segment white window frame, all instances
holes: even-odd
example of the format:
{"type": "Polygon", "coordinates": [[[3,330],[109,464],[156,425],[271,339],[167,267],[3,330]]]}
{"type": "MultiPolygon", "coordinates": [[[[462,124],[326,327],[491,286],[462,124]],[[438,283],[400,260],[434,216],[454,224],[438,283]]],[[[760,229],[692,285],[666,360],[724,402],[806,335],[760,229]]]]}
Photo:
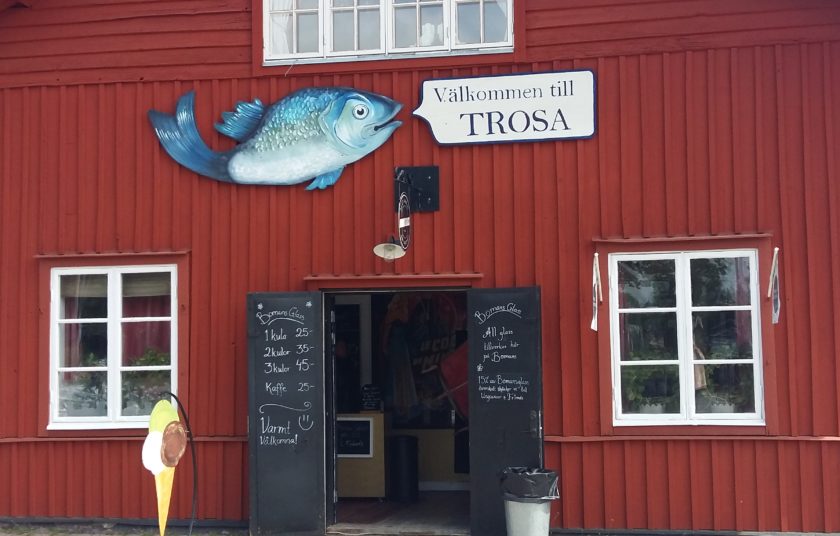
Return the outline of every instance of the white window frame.
{"type": "Polygon", "coordinates": [[[95,267],[70,267],[52,268],[50,278],[50,409],[47,430],[75,430],[144,428],[148,426],[149,415],[125,416],[120,415],[122,393],[121,374],[123,370],[142,371],[170,370],[170,391],[177,395],[178,332],[177,317],[178,305],[177,266],[173,264],[151,264],[147,265],[95,267]],[[98,371],[107,372],[107,416],[59,417],[59,374],[63,372],[92,371],[93,367],[68,367],[60,365],[60,326],[74,323],[105,323],[107,327],[107,359],[105,367],[94,367],[98,371]],[[122,323],[141,322],[150,321],[170,321],[170,365],[160,366],[126,367],[122,365],[122,323]],[[168,273],[170,277],[170,316],[122,318],[122,274],[168,273]],[[62,319],[58,316],[61,309],[61,277],[79,275],[107,275],[107,318],[62,319]]]}
{"type": "Polygon", "coordinates": [[[322,20],[319,26],[324,30],[319,30],[324,37],[321,43],[321,54],[316,57],[320,60],[328,58],[344,58],[355,59],[356,56],[379,55],[386,53],[386,42],[382,33],[382,29],[385,28],[387,17],[386,9],[379,7],[380,43],[380,47],[376,49],[355,50],[343,51],[331,51],[333,40],[333,12],[352,12],[354,16],[354,36],[358,42],[358,17],[359,11],[370,10],[369,6],[359,6],[334,8],[329,6],[329,0],[322,0],[322,5],[326,4],[325,11],[321,11],[321,7],[319,7],[319,16],[322,20]],[[320,13],[326,13],[326,17],[322,17],[320,13]]]}
{"type": "MultiPolygon", "coordinates": [[[[737,425],[758,426],[765,425],[759,285],[758,252],[754,249],[728,249],[645,253],[609,253],[610,331],[610,341],[613,417],[613,426],[706,425],[737,425]],[[698,311],[723,311],[728,310],[749,310],[751,314],[752,359],[703,360],[702,364],[738,364],[753,363],[755,413],[698,413],[695,406],[694,379],[693,335],[692,313],[698,311]],[[680,413],[652,414],[623,413],[621,392],[621,341],[619,313],[632,313],[633,311],[650,313],[661,312],[676,312],[679,377],[680,389],[680,413]],[[690,260],[701,258],[729,258],[748,257],[750,265],[750,305],[718,306],[691,306],[690,260]],[[618,261],[648,261],[652,260],[674,260],[675,266],[676,307],[618,308],[618,261]]],[[[673,361],[653,361],[637,362],[627,362],[627,366],[675,365],[673,361]]]]}
{"type": "MultiPolygon", "coordinates": [[[[379,7],[380,15],[380,38],[381,48],[374,50],[332,52],[332,13],[331,0],[318,0],[318,52],[303,53],[271,54],[271,0],[263,0],[263,66],[369,60],[377,60],[496,53],[509,53],[513,51],[514,39],[514,0],[505,0],[507,12],[507,40],[503,42],[458,44],[454,42],[454,34],[457,30],[457,5],[468,2],[479,2],[480,24],[479,30],[483,40],[484,0],[443,0],[443,45],[432,47],[412,47],[396,48],[393,22],[395,5],[392,0],[383,0],[379,7]]],[[[296,18],[292,14],[294,30],[293,43],[296,43],[296,18]]],[[[340,11],[353,10],[357,14],[359,7],[352,8],[336,8],[340,11]]],[[[354,25],[358,19],[354,16],[354,25]]],[[[296,11],[292,6],[292,13],[296,11]]]]}

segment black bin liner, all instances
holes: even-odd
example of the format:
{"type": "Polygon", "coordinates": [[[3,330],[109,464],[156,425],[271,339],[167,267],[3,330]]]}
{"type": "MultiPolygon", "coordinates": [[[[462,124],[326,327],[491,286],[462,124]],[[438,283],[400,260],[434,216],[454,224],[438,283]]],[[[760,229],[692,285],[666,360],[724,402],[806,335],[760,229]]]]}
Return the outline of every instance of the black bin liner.
{"type": "Polygon", "coordinates": [[[516,502],[525,502],[540,503],[558,498],[558,478],[555,471],[537,468],[521,467],[508,467],[501,472],[500,480],[504,499],[516,502]]]}

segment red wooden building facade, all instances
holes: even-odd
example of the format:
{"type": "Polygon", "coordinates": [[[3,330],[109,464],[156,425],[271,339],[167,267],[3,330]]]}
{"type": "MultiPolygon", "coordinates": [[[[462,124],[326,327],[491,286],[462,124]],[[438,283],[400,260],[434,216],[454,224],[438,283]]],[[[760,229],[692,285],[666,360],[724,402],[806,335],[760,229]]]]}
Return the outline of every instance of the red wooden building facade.
{"type": "MultiPolygon", "coordinates": [[[[545,466],[559,470],[561,499],[552,510],[551,527],[679,530],[840,531],[840,137],[840,6],[832,0],[658,0],[513,0],[514,47],[511,53],[361,62],[263,66],[260,0],[147,1],[36,0],[0,4],[0,213],[0,518],[149,518],[155,515],[154,489],[138,458],[145,430],[48,430],[50,395],[50,274],[52,268],[157,263],[178,266],[178,393],[189,410],[200,464],[199,520],[248,520],[248,366],[244,302],[247,292],[390,288],[540,286],[541,304],[545,466]],[[753,247],[757,252],[761,321],[764,426],[614,426],[611,371],[609,299],[607,289],[597,332],[590,330],[592,255],[599,252],[604,281],[610,252],[753,247]],[[176,165],[162,150],[145,116],[148,109],[171,110],[180,94],[194,88],[199,129],[212,148],[231,147],[210,126],[238,100],[272,102],[306,86],[350,86],[386,95],[404,104],[403,125],[378,151],[348,167],[336,187],[312,192],[296,187],[238,186],[213,182],[176,165]],[[585,140],[488,145],[438,146],[424,121],[412,116],[424,79],[591,69],[597,82],[596,134],[585,140]],[[393,168],[436,164],[440,170],[440,211],[413,216],[414,238],[405,258],[386,264],[370,251],[393,227],[393,168]],[[772,325],[766,295],[773,247],[780,247],[781,317],[772,325]]],[[[171,518],[190,514],[191,469],[178,469],[171,518]]]]}

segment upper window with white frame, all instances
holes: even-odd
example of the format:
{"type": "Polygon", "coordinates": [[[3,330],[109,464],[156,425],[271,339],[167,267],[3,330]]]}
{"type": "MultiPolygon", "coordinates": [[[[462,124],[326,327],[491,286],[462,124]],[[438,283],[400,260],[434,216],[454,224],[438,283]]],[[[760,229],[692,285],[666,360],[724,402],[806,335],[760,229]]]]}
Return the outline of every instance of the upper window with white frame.
{"type": "Polygon", "coordinates": [[[764,425],[757,264],[757,252],[753,250],[723,250],[636,254],[609,254],[611,345],[614,425],[713,424],[764,425]]]}
{"type": "Polygon", "coordinates": [[[175,265],[86,268],[53,268],[51,272],[50,353],[50,429],[138,428],[148,426],[148,416],[157,401],[164,398],[167,391],[176,392],[177,337],[176,320],[177,307],[176,288],[177,274],[175,265]]]}
{"type": "Polygon", "coordinates": [[[513,45],[512,0],[263,0],[264,60],[266,64],[296,61],[329,61],[363,59],[378,59],[475,52],[511,52],[513,45]]]}

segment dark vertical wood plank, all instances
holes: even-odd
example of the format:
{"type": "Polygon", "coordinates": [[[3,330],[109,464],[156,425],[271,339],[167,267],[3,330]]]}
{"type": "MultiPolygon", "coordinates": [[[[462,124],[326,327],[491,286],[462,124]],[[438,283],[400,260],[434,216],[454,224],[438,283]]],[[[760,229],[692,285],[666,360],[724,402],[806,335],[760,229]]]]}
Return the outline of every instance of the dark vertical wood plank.
{"type": "Polygon", "coordinates": [[[662,236],[667,228],[666,219],[667,211],[665,164],[664,146],[665,142],[664,114],[665,102],[663,65],[664,59],[661,54],[641,55],[640,62],[640,123],[642,204],[640,214],[642,226],[642,236],[662,236]]]}
{"type": "Polygon", "coordinates": [[[626,484],[625,480],[624,467],[627,462],[623,445],[618,442],[605,442],[603,446],[604,458],[604,527],[615,529],[627,526],[627,515],[624,491],[626,484]]]}
{"type": "Polygon", "coordinates": [[[822,464],[824,463],[820,446],[814,442],[800,442],[799,447],[799,452],[801,487],[802,494],[801,498],[802,510],[802,530],[825,532],[824,488],[822,464]]]}
{"type": "Polygon", "coordinates": [[[668,236],[688,235],[687,213],[688,209],[687,162],[686,148],[687,144],[686,79],[686,54],[665,54],[663,56],[663,93],[664,101],[663,122],[664,148],[663,152],[665,209],[666,216],[665,233],[668,236]]]}
{"type": "Polygon", "coordinates": [[[715,514],[713,504],[713,478],[712,457],[708,442],[694,441],[689,444],[689,467],[703,467],[707,470],[692,471],[691,478],[692,529],[696,530],[713,528],[715,523],[714,518],[715,514]]]}
{"type": "Polygon", "coordinates": [[[617,58],[599,58],[597,74],[598,91],[596,96],[598,113],[597,136],[599,163],[599,182],[601,197],[599,202],[601,223],[599,236],[613,238],[622,236],[621,211],[622,202],[621,179],[621,116],[620,81],[621,64],[617,58]]]}
{"type": "MultiPolygon", "coordinates": [[[[840,105],[837,101],[835,88],[840,84],[840,47],[836,43],[831,46],[823,44],[823,57],[826,58],[823,77],[823,92],[825,112],[825,129],[826,147],[838,147],[838,131],[836,126],[840,120],[840,105]]],[[[830,151],[827,156],[826,169],[828,187],[830,248],[830,259],[840,258],[840,184],[838,186],[840,161],[837,151],[830,151]]],[[[832,263],[831,275],[832,289],[832,307],[833,325],[830,331],[833,335],[833,354],[840,354],[840,265],[832,263]]],[[[834,414],[840,416],[840,366],[834,362],[835,373],[834,378],[834,414]]],[[[834,435],[840,435],[840,423],[834,422],[834,435]]]]}
{"type": "Polygon", "coordinates": [[[646,498],[646,509],[648,513],[648,520],[647,525],[652,528],[663,528],[668,526],[668,511],[671,507],[668,491],[668,483],[667,446],[664,442],[652,441],[645,441],[644,445],[645,475],[647,493],[646,498]]]}
{"type": "Polygon", "coordinates": [[[622,236],[626,238],[642,236],[643,231],[641,215],[643,210],[643,192],[641,155],[642,147],[641,109],[640,64],[640,57],[624,56],[619,58],[620,143],[621,158],[620,165],[621,172],[620,180],[622,227],[622,236]]]}
{"type": "Polygon", "coordinates": [[[735,527],[739,530],[747,530],[758,525],[757,507],[756,500],[757,492],[756,485],[757,475],[754,461],[755,455],[755,446],[753,442],[743,441],[734,441],[733,446],[733,452],[734,470],[732,475],[734,479],[735,515],[735,527]]]}
{"type": "Polygon", "coordinates": [[[709,166],[710,173],[708,179],[709,194],[710,226],[709,231],[713,234],[732,233],[734,213],[732,161],[732,125],[730,63],[731,50],[714,50],[707,53],[707,71],[708,85],[706,94],[709,126],[708,130],[709,166]]]}
{"type": "Polygon", "coordinates": [[[692,236],[710,233],[710,214],[709,169],[710,165],[708,151],[709,127],[707,119],[707,95],[709,90],[707,78],[708,53],[698,52],[686,52],[686,85],[687,95],[686,100],[688,124],[687,137],[688,187],[688,234],[692,236]]]}
{"type": "Polygon", "coordinates": [[[808,303],[811,347],[810,360],[810,389],[813,433],[822,436],[836,433],[838,420],[837,407],[836,360],[833,355],[832,320],[832,281],[825,267],[832,265],[831,252],[831,230],[827,224],[831,219],[828,191],[827,162],[829,149],[826,143],[825,124],[826,111],[823,105],[823,49],[820,45],[801,46],[802,63],[800,72],[802,93],[803,151],[804,209],[807,250],[808,303]]]}
{"type": "MultiPolygon", "coordinates": [[[[783,108],[792,96],[783,76],[775,77],[777,100],[779,161],[780,205],[782,232],[783,237],[803,236],[797,228],[792,206],[796,201],[795,191],[796,185],[792,184],[788,144],[796,141],[789,139],[796,134],[790,131],[792,126],[783,108]]],[[[789,358],[799,353],[798,337],[801,309],[794,300],[795,291],[801,284],[801,279],[794,267],[795,258],[803,256],[802,248],[803,240],[791,240],[785,243],[785,253],[780,259],[780,267],[787,272],[785,289],[781,290],[785,295],[785,300],[792,306],[785,312],[788,323],[787,354],[789,358]]],[[[796,403],[798,396],[798,370],[788,360],[787,375],[782,377],[787,379],[787,389],[789,397],[786,401],[789,407],[790,421],[790,433],[795,436],[801,433],[799,412],[796,403]]],[[[775,69],[777,73],[783,71],[783,48],[777,45],[774,50],[775,69]]]]}
{"type": "Polygon", "coordinates": [[[643,441],[629,441],[624,443],[624,461],[631,460],[631,463],[625,463],[624,473],[625,485],[625,498],[627,522],[627,528],[643,528],[648,526],[649,520],[647,507],[648,485],[646,474],[645,446],[643,441]]]}
{"type": "Polygon", "coordinates": [[[668,441],[667,447],[668,488],[667,492],[670,504],[668,528],[687,530],[691,528],[691,516],[694,505],[691,499],[693,467],[690,463],[690,453],[689,449],[690,441],[668,441]]]}
{"type": "Polygon", "coordinates": [[[562,458],[560,480],[562,502],[561,506],[563,519],[566,526],[584,527],[583,483],[584,477],[583,466],[583,453],[581,444],[561,444],[562,458]]]}

